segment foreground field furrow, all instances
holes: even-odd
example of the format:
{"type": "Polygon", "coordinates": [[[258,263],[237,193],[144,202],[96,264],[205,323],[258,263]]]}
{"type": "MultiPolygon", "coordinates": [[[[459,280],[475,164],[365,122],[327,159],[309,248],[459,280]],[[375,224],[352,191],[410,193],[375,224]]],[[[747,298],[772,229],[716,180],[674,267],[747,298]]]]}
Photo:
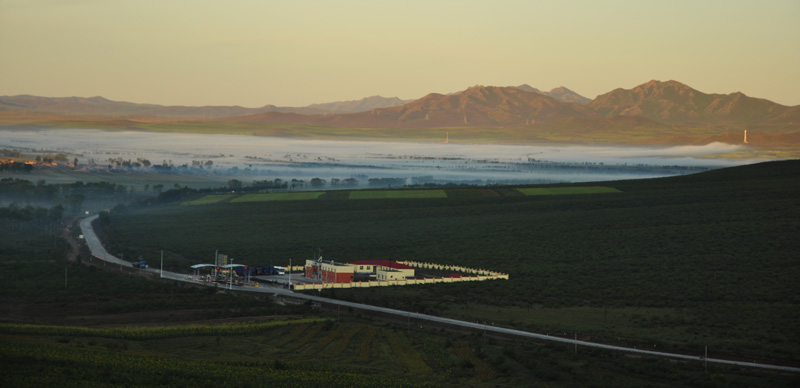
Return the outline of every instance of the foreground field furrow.
{"type": "Polygon", "coordinates": [[[272,387],[299,387],[318,386],[341,387],[372,387],[377,386],[398,387],[419,385],[376,376],[330,371],[274,369],[272,363],[258,361],[232,362],[217,360],[211,362],[182,360],[174,358],[127,354],[87,349],[77,349],[64,346],[23,344],[0,341],[0,359],[3,363],[4,383],[10,386],[91,386],[100,385],[150,386],[163,385],[235,387],[266,384],[272,387]],[[42,366],[47,366],[47,373],[33,373],[42,366]]]}
{"type": "Polygon", "coordinates": [[[308,347],[302,352],[302,356],[306,357],[314,355],[324,357],[328,356],[326,350],[330,344],[346,330],[347,326],[343,325],[339,325],[334,328],[330,327],[326,327],[322,329],[329,331],[324,337],[314,342],[313,346],[308,347]]]}
{"type": "Polygon", "coordinates": [[[433,371],[425,362],[420,355],[411,345],[411,344],[405,335],[397,331],[383,330],[382,333],[389,343],[394,354],[402,363],[410,374],[424,376],[431,374],[433,371]]]}
{"type": "Polygon", "coordinates": [[[308,329],[310,325],[304,324],[294,328],[289,334],[284,336],[275,346],[279,347],[283,347],[289,344],[301,335],[308,329]]]}
{"type": "Polygon", "coordinates": [[[340,337],[326,355],[332,358],[337,357],[343,353],[350,346],[354,336],[359,333],[364,331],[365,329],[363,325],[354,325],[341,337],[340,337]]]}
{"type": "Polygon", "coordinates": [[[360,347],[359,345],[358,360],[360,362],[367,362],[370,358],[370,356],[373,351],[373,343],[377,334],[379,330],[377,327],[370,327],[364,335],[361,340],[360,347]]]}

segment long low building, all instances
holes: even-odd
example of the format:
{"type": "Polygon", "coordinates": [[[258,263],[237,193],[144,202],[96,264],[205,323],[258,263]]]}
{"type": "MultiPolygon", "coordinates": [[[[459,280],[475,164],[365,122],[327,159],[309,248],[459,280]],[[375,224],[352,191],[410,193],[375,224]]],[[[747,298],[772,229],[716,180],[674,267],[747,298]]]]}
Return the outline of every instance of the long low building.
{"type": "Polygon", "coordinates": [[[385,260],[362,260],[349,263],[341,263],[333,261],[320,260],[307,260],[305,268],[305,277],[327,283],[348,283],[356,281],[383,280],[397,280],[411,278],[415,277],[415,269],[407,265],[385,260]]]}
{"type": "Polygon", "coordinates": [[[398,263],[385,260],[361,260],[350,263],[357,268],[355,273],[363,274],[374,275],[374,279],[370,280],[397,280],[411,278],[415,277],[415,271],[414,267],[398,263]]]}

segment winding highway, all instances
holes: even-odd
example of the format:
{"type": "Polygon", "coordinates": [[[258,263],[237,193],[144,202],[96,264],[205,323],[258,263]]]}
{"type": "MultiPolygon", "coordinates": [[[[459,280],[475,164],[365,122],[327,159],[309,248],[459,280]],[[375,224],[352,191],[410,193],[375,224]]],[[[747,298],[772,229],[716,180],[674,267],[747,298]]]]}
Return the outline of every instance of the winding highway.
{"type": "MultiPolygon", "coordinates": [[[[398,317],[438,323],[513,336],[564,343],[584,347],[591,347],[642,355],[680,359],[711,363],[732,365],[744,367],[776,370],[796,373],[800,373],[800,368],[795,367],[729,360],[682,354],[662,352],[596,343],[529,332],[483,324],[429,315],[326,298],[294,292],[288,289],[270,286],[255,287],[231,285],[230,290],[286,295],[294,298],[341,306],[393,315],[398,317]]],[[[91,223],[98,218],[98,214],[80,220],[80,226],[87,244],[93,256],[111,263],[131,268],[131,263],[120,259],[108,253],[93,230],[91,223]]],[[[148,268],[141,270],[156,274],[161,273],[161,277],[183,282],[200,283],[189,275],[148,268]]]]}

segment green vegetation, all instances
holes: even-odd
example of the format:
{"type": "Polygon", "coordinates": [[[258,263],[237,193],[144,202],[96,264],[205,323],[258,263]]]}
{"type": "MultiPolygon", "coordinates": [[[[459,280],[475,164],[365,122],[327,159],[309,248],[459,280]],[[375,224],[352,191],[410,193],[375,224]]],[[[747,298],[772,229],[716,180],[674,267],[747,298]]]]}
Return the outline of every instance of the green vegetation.
{"type": "Polygon", "coordinates": [[[290,192],[288,193],[280,193],[258,194],[246,194],[231,200],[231,202],[239,203],[240,202],[253,202],[276,201],[284,201],[303,200],[316,199],[325,192],[290,192]]]}
{"type": "Polygon", "coordinates": [[[617,193],[621,191],[612,187],[590,186],[571,186],[569,187],[506,188],[489,189],[485,188],[441,189],[427,189],[423,190],[413,189],[391,190],[345,190],[329,192],[295,192],[281,193],[235,194],[209,194],[198,198],[183,202],[182,205],[205,205],[223,202],[237,203],[246,202],[279,201],[322,199],[330,200],[351,199],[355,200],[368,199],[416,199],[439,198],[465,198],[511,196],[516,196],[520,193],[527,195],[559,195],[582,194],[617,193]]]}
{"type": "Polygon", "coordinates": [[[433,329],[371,323],[356,318],[337,323],[330,321],[297,325],[278,324],[263,328],[259,334],[236,333],[216,336],[192,335],[164,338],[115,338],[68,335],[67,330],[59,333],[0,335],[0,366],[6,386],[57,386],[72,387],[95,386],[211,386],[232,387],[265,385],[281,387],[343,387],[472,386],[477,387],[545,385],[563,387],[579,387],[597,385],[599,381],[621,387],[652,386],[766,387],[791,386],[797,382],[795,378],[781,374],[712,366],[706,372],[700,362],[674,362],[669,360],[632,358],[624,355],[580,348],[577,355],[570,346],[489,338],[476,334],[455,334],[433,329]],[[307,340],[284,340],[300,337],[307,340]]]}
{"type": "Polygon", "coordinates": [[[433,371],[426,363],[419,353],[411,346],[411,344],[401,332],[388,330],[384,330],[383,333],[387,340],[393,352],[399,359],[403,365],[411,375],[420,376],[425,376],[430,375],[433,371]]]}
{"type": "MultiPolygon", "coordinates": [[[[527,196],[516,189],[493,188],[500,196],[464,195],[443,200],[422,197],[411,201],[304,201],[215,204],[204,206],[202,213],[183,206],[132,209],[111,216],[110,247],[127,255],[157,256],[159,247],[167,248],[166,266],[184,272],[195,257],[208,257],[217,248],[249,265],[284,265],[310,257],[322,246],[325,257],[343,262],[361,259],[405,259],[490,269],[511,274],[509,281],[388,288],[376,290],[327,290],[321,295],[543,332],[582,333],[602,342],[641,346],[647,344],[663,350],[695,353],[707,346],[717,352],[752,359],[800,360],[799,337],[794,327],[800,326],[800,264],[795,253],[800,247],[794,235],[800,221],[800,167],[797,161],[757,165],[674,178],[613,182],[616,194],[527,196]]],[[[582,185],[560,185],[576,192],[582,185]]]]}
{"type": "Polygon", "coordinates": [[[555,195],[578,194],[588,194],[611,193],[619,193],[620,190],[612,187],[594,186],[586,186],[582,187],[559,187],[521,188],[516,190],[526,195],[555,195]]]}
{"type": "MultiPolygon", "coordinates": [[[[0,340],[0,360],[3,364],[4,384],[11,386],[58,386],[65,387],[110,386],[145,387],[160,386],[200,386],[233,387],[252,386],[289,387],[397,387],[423,386],[427,384],[322,367],[315,364],[293,365],[278,361],[263,361],[251,355],[222,359],[205,360],[196,358],[188,360],[166,354],[168,349],[150,350],[158,344],[144,344],[142,351],[128,352],[129,343],[123,342],[105,343],[105,349],[99,347],[96,340],[74,346],[58,344],[39,344],[28,342],[11,342],[0,340]]],[[[216,345],[212,342],[193,340],[181,342],[181,346],[196,346],[214,347],[226,353],[232,351],[231,346],[216,345]]],[[[70,343],[73,339],[64,339],[60,342],[70,343]]]]}
{"type": "Polygon", "coordinates": [[[180,337],[223,335],[243,335],[260,333],[276,326],[313,323],[330,320],[328,319],[302,319],[289,321],[275,321],[248,323],[238,323],[214,325],[194,325],[139,327],[109,328],[102,329],[94,328],[44,325],[18,325],[0,324],[0,334],[56,335],[61,336],[109,338],[139,340],[147,340],[180,337]]]}
{"type": "Polygon", "coordinates": [[[363,191],[351,191],[349,195],[349,199],[394,199],[417,198],[446,198],[447,196],[444,190],[365,190],[363,191]]]}
{"type": "Polygon", "coordinates": [[[183,202],[182,205],[203,205],[207,204],[216,203],[224,200],[229,199],[235,196],[235,194],[212,194],[210,195],[206,195],[202,197],[189,201],[183,202]]]}
{"type": "MultiPolygon", "coordinates": [[[[800,228],[800,162],[784,162],[722,170],[685,177],[609,183],[619,194],[526,196],[517,188],[445,189],[448,199],[348,201],[336,191],[320,195],[316,201],[271,201],[231,203],[229,197],[201,207],[151,202],[138,207],[117,207],[105,221],[109,252],[154,261],[163,247],[168,268],[182,271],[218,249],[248,264],[288,265],[288,259],[303,260],[322,246],[325,257],[343,261],[359,259],[409,259],[487,268],[512,274],[508,281],[323,291],[320,295],[528,330],[601,342],[698,354],[708,344],[710,356],[797,364],[800,292],[797,232],[800,228]]],[[[394,323],[363,316],[356,310],[327,311],[306,303],[284,306],[267,297],[245,295],[142,277],[134,270],[107,266],[90,258],[83,245],[74,255],[66,237],[80,233],[74,228],[66,235],[46,217],[22,217],[21,207],[0,213],[0,325],[0,372],[8,386],[421,386],[620,386],[790,387],[800,384],[796,375],[699,363],[642,357],[553,343],[488,336],[480,332],[460,332],[402,318],[394,323]]]]}

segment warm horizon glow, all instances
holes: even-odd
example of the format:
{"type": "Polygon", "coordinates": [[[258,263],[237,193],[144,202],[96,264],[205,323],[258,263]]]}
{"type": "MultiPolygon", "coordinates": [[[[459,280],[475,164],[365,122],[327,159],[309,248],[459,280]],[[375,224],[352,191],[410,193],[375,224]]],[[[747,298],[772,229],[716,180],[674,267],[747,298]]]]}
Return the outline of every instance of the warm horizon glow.
{"type": "Polygon", "coordinates": [[[76,96],[102,96],[113,100],[170,105],[300,106],[379,95],[413,100],[432,92],[449,93],[477,84],[501,86],[527,84],[545,91],[563,85],[590,99],[619,87],[628,89],[653,79],[679,81],[705,93],[740,92],[786,105],[800,105],[800,4],[793,0],[731,1],[537,1],[360,1],[258,0],[205,1],[0,0],[0,95],[30,94],[53,97],[76,96]]]}

